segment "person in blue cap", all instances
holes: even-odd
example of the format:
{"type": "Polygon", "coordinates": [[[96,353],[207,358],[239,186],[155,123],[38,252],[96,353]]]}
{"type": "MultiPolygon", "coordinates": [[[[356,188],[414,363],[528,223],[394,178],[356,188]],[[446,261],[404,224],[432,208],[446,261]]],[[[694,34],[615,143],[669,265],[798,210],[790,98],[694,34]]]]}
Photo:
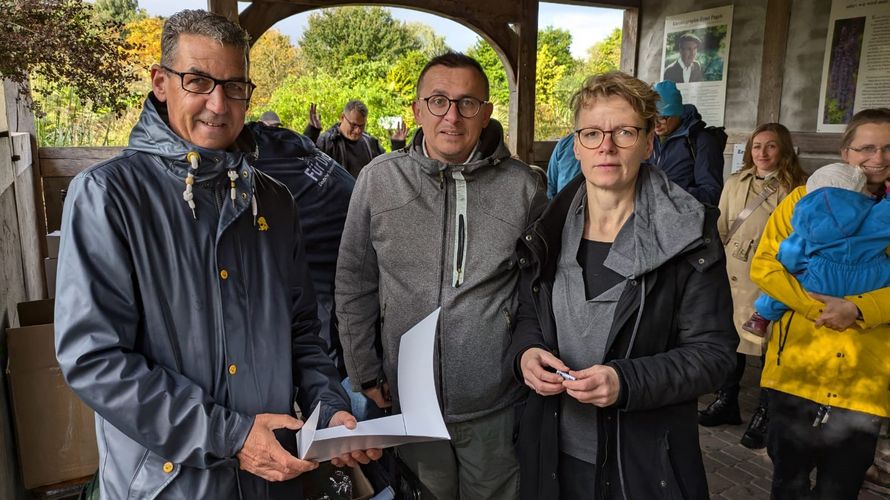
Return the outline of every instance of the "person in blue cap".
{"type": "Polygon", "coordinates": [[[547,170],[547,195],[550,200],[580,173],[580,162],[576,157],[574,151],[574,143],[575,131],[559,140],[556,145],[549,160],[547,170]]]}
{"type": "Polygon", "coordinates": [[[723,180],[725,133],[711,129],[705,130],[707,125],[703,120],[696,107],[691,104],[683,104],[682,97],[674,82],[668,80],[657,83],[653,88],[661,96],[657,106],[658,114],[655,127],[656,138],[649,162],[663,170],[669,179],[691,194],[703,204],[717,205],[722,190],[723,180]]]}

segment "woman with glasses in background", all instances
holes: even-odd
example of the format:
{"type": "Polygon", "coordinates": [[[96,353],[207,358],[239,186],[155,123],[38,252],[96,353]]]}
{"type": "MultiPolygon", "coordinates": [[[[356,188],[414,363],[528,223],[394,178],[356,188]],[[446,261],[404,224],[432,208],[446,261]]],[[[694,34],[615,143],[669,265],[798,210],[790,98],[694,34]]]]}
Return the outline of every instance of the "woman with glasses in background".
{"type": "MultiPolygon", "coordinates": [[[[805,182],[806,176],[799,163],[788,128],[778,123],[767,123],[756,127],[747,142],[741,169],[729,177],[722,191],[719,204],[718,232],[725,247],[728,274],[732,293],[734,323],[740,340],[738,348],[736,369],[717,393],[715,400],[699,413],[699,423],[704,426],[731,424],[737,425],[742,423],[738,400],[740,384],[746,365],[746,355],[763,356],[766,344],[765,334],[756,332],[746,324],[754,311],[753,304],[760,291],[749,279],[750,263],[767,220],[777,205],[791,191],[805,182]]],[[[764,448],[768,413],[766,407],[766,391],[762,391],[759,403],[741,440],[742,445],[752,449],[764,448]]]]}
{"type": "MultiPolygon", "coordinates": [[[[751,278],[763,291],[792,309],[772,324],[761,383],[769,392],[770,419],[767,432],[767,451],[773,462],[772,499],[806,498],[842,500],[856,498],[867,469],[872,464],[882,419],[890,416],[890,358],[886,354],[890,339],[890,287],[854,296],[834,297],[808,294],[777,259],[779,244],[792,232],[791,218],[795,205],[806,193],[806,187],[798,187],[783,200],[769,219],[752,261],[751,278]],[[812,486],[809,477],[816,468],[816,482],[812,486]]],[[[841,156],[845,163],[861,168],[867,179],[867,188],[877,200],[886,196],[886,187],[890,179],[890,108],[865,109],[852,117],[842,138],[841,156]]]]}
{"type": "Polygon", "coordinates": [[[732,325],[730,293],[723,252],[716,229],[717,209],[704,206],[666,178],[662,171],[643,162],[651,154],[658,95],[644,82],[618,71],[590,77],[572,99],[575,126],[574,151],[583,173],[559,193],[519,243],[520,306],[508,356],[519,379],[532,389],[521,423],[517,447],[520,462],[522,498],[628,498],[708,499],[708,489],[698,440],[697,397],[719,387],[733,369],[738,338],[732,325]]]}

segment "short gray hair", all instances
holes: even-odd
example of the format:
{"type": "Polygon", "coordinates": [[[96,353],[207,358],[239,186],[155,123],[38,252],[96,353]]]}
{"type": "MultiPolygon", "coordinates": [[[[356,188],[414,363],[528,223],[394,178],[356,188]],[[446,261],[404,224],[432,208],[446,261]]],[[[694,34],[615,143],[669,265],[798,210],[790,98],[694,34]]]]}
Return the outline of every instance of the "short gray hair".
{"type": "Polygon", "coordinates": [[[367,118],[369,112],[367,106],[360,100],[355,99],[347,102],[343,109],[343,113],[347,114],[354,110],[358,112],[361,116],[367,118]]]}
{"type": "Polygon", "coordinates": [[[244,52],[245,64],[249,65],[250,35],[243,28],[223,16],[202,10],[183,10],[173,15],[165,22],[161,37],[161,64],[171,67],[178,47],[179,36],[183,34],[196,35],[209,38],[223,45],[228,45],[236,47],[244,52]]]}

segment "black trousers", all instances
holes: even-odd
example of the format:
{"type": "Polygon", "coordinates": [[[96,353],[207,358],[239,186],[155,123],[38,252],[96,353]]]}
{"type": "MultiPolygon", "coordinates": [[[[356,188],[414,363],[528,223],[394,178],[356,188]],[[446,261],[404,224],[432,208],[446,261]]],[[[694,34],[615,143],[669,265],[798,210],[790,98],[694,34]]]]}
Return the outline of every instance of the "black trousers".
{"type": "Polygon", "coordinates": [[[822,422],[825,408],[815,402],[779,391],[769,390],[769,419],[766,449],[773,463],[773,478],[771,496],[773,500],[796,500],[800,499],[827,500],[856,499],[867,469],[872,464],[882,419],[870,414],[832,407],[828,419],[822,422]],[[810,474],[816,468],[816,485],[810,484],[810,474]],[[820,423],[813,426],[818,414],[820,423]]]}

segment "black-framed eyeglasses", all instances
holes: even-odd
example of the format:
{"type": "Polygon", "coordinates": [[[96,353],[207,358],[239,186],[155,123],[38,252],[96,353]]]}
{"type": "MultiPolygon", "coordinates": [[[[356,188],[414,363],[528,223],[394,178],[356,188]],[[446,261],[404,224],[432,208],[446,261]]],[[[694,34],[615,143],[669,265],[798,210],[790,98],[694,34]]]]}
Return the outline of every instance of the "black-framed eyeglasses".
{"type": "Polygon", "coordinates": [[[575,131],[581,145],[588,149],[595,149],[601,146],[607,134],[611,135],[611,139],[615,146],[621,148],[629,148],[636,144],[642,130],[646,130],[642,127],[630,126],[623,126],[612,130],[602,130],[597,128],[591,127],[579,129],[575,131]]]}
{"type": "Polygon", "coordinates": [[[350,125],[351,129],[356,129],[361,130],[363,131],[366,127],[367,123],[361,124],[355,123],[351,121],[344,115],[344,116],[340,117],[350,125]]]}
{"type": "Polygon", "coordinates": [[[658,115],[655,117],[655,121],[659,123],[665,123],[672,117],[668,116],[658,115]]]}
{"type": "Polygon", "coordinates": [[[225,96],[234,100],[241,100],[246,101],[250,99],[256,85],[249,81],[237,80],[219,80],[203,74],[188,72],[178,72],[166,66],[162,65],[160,67],[166,71],[180,77],[182,89],[188,92],[198,94],[211,94],[215,89],[217,85],[222,86],[225,96]]]}
{"type": "Polygon", "coordinates": [[[425,101],[431,114],[440,117],[445,116],[451,108],[452,104],[456,104],[458,112],[463,118],[473,118],[478,114],[484,104],[488,102],[472,97],[468,96],[457,99],[451,99],[443,95],[431,95],[431,96],[419,99],[425,101]]]}
{"type": "Polygon", "coordinates": [[[848,147],[845,149],[851,150],[864,155],[871,157],[875,155],[880,152],[884,155],[890,155],[890,144],[879,147],[872,145],[868,145],[857,148],[855,147],[848,147]]]}

